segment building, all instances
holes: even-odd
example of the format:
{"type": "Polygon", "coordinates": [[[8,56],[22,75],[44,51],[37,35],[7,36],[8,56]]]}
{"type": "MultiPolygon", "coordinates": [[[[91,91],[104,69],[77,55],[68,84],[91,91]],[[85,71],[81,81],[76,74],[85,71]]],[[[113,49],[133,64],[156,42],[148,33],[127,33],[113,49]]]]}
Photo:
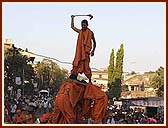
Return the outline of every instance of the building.
{"type": "MultiPolygon", "coordinates": [[[[129,98],[130,97],[134,98],[139,97],[148,97],[148,96],[152,97],[156,96],[156,93],[154,89],[150,87],[150,80],[155,74],[155,72],[146,72],[144,73],[138,73],[134,74],[124,73],[123,74],[122,86],[126,86],[128,87],[128,91],[124,92],[121,93],[121,97],[125,97],[129,98]]],[[[93,71],[92,72],[92,81],[97,85],[101,87],[103,91],[107,91],[108,89],[108,72],[107,68],[101,68],[101,69],[93,71]]]]}
{"type": "Polygon", "coordinates": [[[92,71],[92,81],[97,85],[101,87],[103,91],[107,91],[108,89],[108,84],[107,86],[108,82],[108,70],[105,68],[101,68],[101,69],[94,71],[92,71]]]}
{"type": "Polygon", "coordinates": [[[5,39],[4,42],[4,49],[8,49],[12,48],[13,42],[13,40],[11,39],[5,39]]]}
{"type": "Polygon", "coordinates": [[[141,97],[156,96],[156,94],[155,90],[151,87],[150,86],[150,80],[153,76],[156,73],[152,72],[147,72],[143,74],[135,74],[131,76],[133,77],[128,77],[130,78],[126,79],[122,82],[122,86],[126,86],[128,87],[128,91],[126,92],[122,92],[122,97],[133,97],[131,98],[141,97]]]}
{"type": "Polygon", "coordinates": [[[4,50],[7,49],[11,49],[16,48],[16,50],[17,50],[24,56],[28,56],[26,57],[30,59],[30,61],[34,61],[35,57],[35,55],[33,53],[29,52],[27,51],[29,50],[24,50],[20,48],[17,48],[15,47],[12,39],[5,39],[4,42],[4,50]]]}
{"type": "Polygon", "coordinates": [[[122,102],[126,102],[124,103],[128,102],[126,103],[130,105],[140,106],[157,107],[164,106],[164,98],[162,97],[143,97],[141,98],[121,98],[122,102]]]}
{"type": "Polygon", "coordinates": [[[145,113],[147,113],[148,116],[151,117],[155,116],[157,113],[160,113],[163,117],[164,113],[164,98],[162,97],[143,97],[141,98],[121,98],[122,104],[127,106],[133,109],[137,108],[138,109],[143,109],[145,113]]]}

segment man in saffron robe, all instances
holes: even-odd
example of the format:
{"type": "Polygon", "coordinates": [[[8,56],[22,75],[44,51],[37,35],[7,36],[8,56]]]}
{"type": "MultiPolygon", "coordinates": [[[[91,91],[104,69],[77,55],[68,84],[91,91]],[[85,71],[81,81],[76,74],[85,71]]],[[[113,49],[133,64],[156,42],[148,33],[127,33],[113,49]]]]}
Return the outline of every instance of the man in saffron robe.
{"type": "Polygon", "coordinates": [[[79,33],[77,41],[76,50],[75,56],[73,62],[73,69],[71,70],[71,74],[70,78],[72,78],[73,74],[76,77],[78,73],[84,73],[89,80],[90,83],[91,81],[91,75],[92,77],[91,69],[89,65],[90,61],[90,55],[93,56],[94,56],[94,52],[96,47],[96,41],[94,35],[94,34],[88,27],[88,22],[87,20],[83,20],[81,23],[82,29],[79,29],[74,26],[74,15],[72,15],[71,18],[71,28],[78,33],[79,33]],[[93,42],[93,49],[92,46],[92,40],[93,42]]]}
{"type": "Polygon", "coordinates": [[[92,118],[91,123],[94,124],[99,124],[104,123],[104,120],[106,120],[107,114],[108,98],[106,94],[97,86],[93,84],[84,82],[79,82],[79,83],[74,80],[69,79],[64,83],[62,84],[56,97],[54,103],[55,104],[54,109],[52,121],[53,124],[72,124],[77,123],[81,124],[86,123],[86,119],[92,118]]]}

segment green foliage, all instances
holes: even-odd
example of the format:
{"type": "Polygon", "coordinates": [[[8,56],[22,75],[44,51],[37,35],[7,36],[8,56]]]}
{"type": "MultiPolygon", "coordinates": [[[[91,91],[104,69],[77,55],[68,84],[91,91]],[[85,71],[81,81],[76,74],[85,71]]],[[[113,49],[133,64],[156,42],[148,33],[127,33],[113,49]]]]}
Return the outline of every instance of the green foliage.
{"type": "Polygon", "coordinates": [[[111,90],[114,96],[115,97],[119,98],[121,95],[121,79],[119,78],[120,79],[115,79],[115,82],[113,84],[112,90],[111,90]]]}
{"type": "Polygon", "coordinates": [[[129,85],[122,85],[122,92],[124,92],[129,91],[128,86],[129,85]]]}
{"type": "Polygon", "coordinates": [[[114,71],[114,58],[115,58],[114,54],[114,50],[113,48],[110,56],[110,59],[108,69],[108,83],[111,84],[113,80],[113,79],[114,75],[113,77],[114,71]]]}
{"type": "Polygon", "coordinates": [[[153,77],[150,83],[153,88],[155,89],[159,87],[161,83],[159,76],[157,74],[154,76],[153,77]]]}
{"type": "Polygon", "coordinates": [[[108,97],[111,98],[115,97],[119,98],[120,97],[122,88],[121,87],[121,82],[123,70],[123,63],[124,51],[124,47],[122,43],[121,45],[117,52],[116,57],[116,61],[114,66],[114,51],[112,48],[112,52],[110,58],[108,70],[108,75],[111,75],[108,78],[108,84],[109,88],[108,93],[108,97]]]}
{"type": "Polygon", "coordinates": [[[164,85],[164,69],[165,68],[161,67],[156,71],[156,73],[152,78],[150,81],[150,85],[154,88],[155,88],[155,89],[160,87],[164,85]]]}
{"type": "Polygon", "coordinates": [[[159,89],[158,87],[157,93],[156,91],[157,96],[162,97],[164,96],[164,85],[162,85],[159,89]]]}
{"type": "Polygon", "coordinates": [[[152,77],[150,81],[150,85],[155,89],[157,89],[157,92],[156,92],[159,97],[162,97],[164,94],[164,68],[163,67],[159,67],[159,68],[156,72],[156,74],[152,77]]]}
{"type": "Polygon", "coordinates": [[[3,88],[7,89],[8,86],[13,86],[15,91],[19,86],[18,87],[15,83],[15,78],[17,77],[21,77],[22,81],[22,85],[23,83],[23,69],[24,71],[24,80],[29,81],[29,83],[31,83],[31,79],[33,79],[35,75],[34,71],[31,65],[29,63],[28,65],[29,58],[28,60],[27,56],[23,56],[16,47],[13,46],[11,49],[5,49],[4,54],[4,85],[5,87],[3,88]]]}
{"type": "Polygon", "coordinates": [[[122,78],[123,68],[123,63],[124,51],[123,44],[121,44],[121,45],[118,51],[117,52],[117,56],[116,54],[117,58],[116,56],[116,62],[115,66],[114,75],[115,77],[113,78],[117,79],[121,79],[122,78]]]}
{"type": "Polygon", "coordinates": [[[51,60],[45,59],[43,59],[41,63],[38,63],[35,67],[36,73],[38,78],[40,79],[41,83],[40,82],[41,88],[48,88],[46,87],[50,86],[57,90],[63,82],[67,79],[68,75],[68,71],[64,69],[60,69],[60,68],[56,63],[51,60]]]}
{"type": "Polygon", "coordinates": [[[164,85],[164,68],[162,67],[160,67],[156,72],[158,75],[160,79],[160,84],[161,86],[164,85]]]}
{"type": "Polygon", "coordinates": [[[121,85],[121,79],[115,79],[115,83],[114,81],[110,86],[110,88],[107,93],[109,99],[111,99],[115,97],[118,98],[121,96],[121,88],[122,90],[121,85]]]}

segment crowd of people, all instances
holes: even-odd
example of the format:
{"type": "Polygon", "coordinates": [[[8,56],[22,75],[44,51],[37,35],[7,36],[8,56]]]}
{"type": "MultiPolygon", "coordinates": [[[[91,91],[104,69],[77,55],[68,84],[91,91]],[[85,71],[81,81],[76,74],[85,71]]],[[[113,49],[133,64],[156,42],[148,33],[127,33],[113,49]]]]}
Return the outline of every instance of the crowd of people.
{"type": "Polygon", "coordinates": [[[4,107],[4,122],[8,124],[26,124],[43,123],[50,123],[51,121],[52,113],[54,105],[53,103],[54,99],[53,99],[54,97],[50,95],[49,96],[45,95],[30,95],[26,96],[21,96],[18,100],[16,97],[12,98],[8,98],[8,97],[5,98],[4,107]],[[44,119],[45,117],[45,121],[44,119]]]}
{"type": "Polygon", "coordinates": [[[163,113],[158,113],[155,115],[147,115],[149,114],[145,112],[145,110],[140,107],[135,107],[134,109],[132,108],[128,108],[127,106],[123,105],[119,106],[121,105],[116,106],[118,105],[110,105],[108,112],[107,124],[163,124],[164,122],[164,118],[163,113]]]}
{"type": "MultiPolygon", "coordinates": [[[[12,98],[5,98],[4,107],[4,123],[9,124],[52,124],[53,113],[54,103],[55,96],[49,95],[50,96],[44,95],[31,95],[27,96],[22,96],[18,99],[14,97],[12,98]]],[[[162,113],[157,113],[156,115],[150,116],[144,111],[144,109],[136,107],[133,109],[123,105],[119,106],[110,104],[108,107],[108,113],[107,118],[105,122],[102,123],[107,124],[163,124],[164,122],[164,117],[162,113]]],[[[89,119],[85,122],[89,124],[91,119],[89,119]]]]}

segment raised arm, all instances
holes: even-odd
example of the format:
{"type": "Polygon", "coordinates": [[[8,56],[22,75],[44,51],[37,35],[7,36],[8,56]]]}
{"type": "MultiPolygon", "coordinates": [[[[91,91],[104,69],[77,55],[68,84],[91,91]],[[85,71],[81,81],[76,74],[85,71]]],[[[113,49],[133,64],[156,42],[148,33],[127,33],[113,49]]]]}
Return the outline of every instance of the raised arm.
{"type": "Polygon", "coordinates": [[[72,15],[71,16],[71,28],[78,33],[79,33],[80,29],[76,28],[74,25],[74,17],[76,16],[72,15]]]}
{"type": "Polygon", "coordinates": [[[93,47],[91,52],[91,56],[94,56],[94,52],[96,47],[96,42],[93,31],[92,34],[93,47]]]}

